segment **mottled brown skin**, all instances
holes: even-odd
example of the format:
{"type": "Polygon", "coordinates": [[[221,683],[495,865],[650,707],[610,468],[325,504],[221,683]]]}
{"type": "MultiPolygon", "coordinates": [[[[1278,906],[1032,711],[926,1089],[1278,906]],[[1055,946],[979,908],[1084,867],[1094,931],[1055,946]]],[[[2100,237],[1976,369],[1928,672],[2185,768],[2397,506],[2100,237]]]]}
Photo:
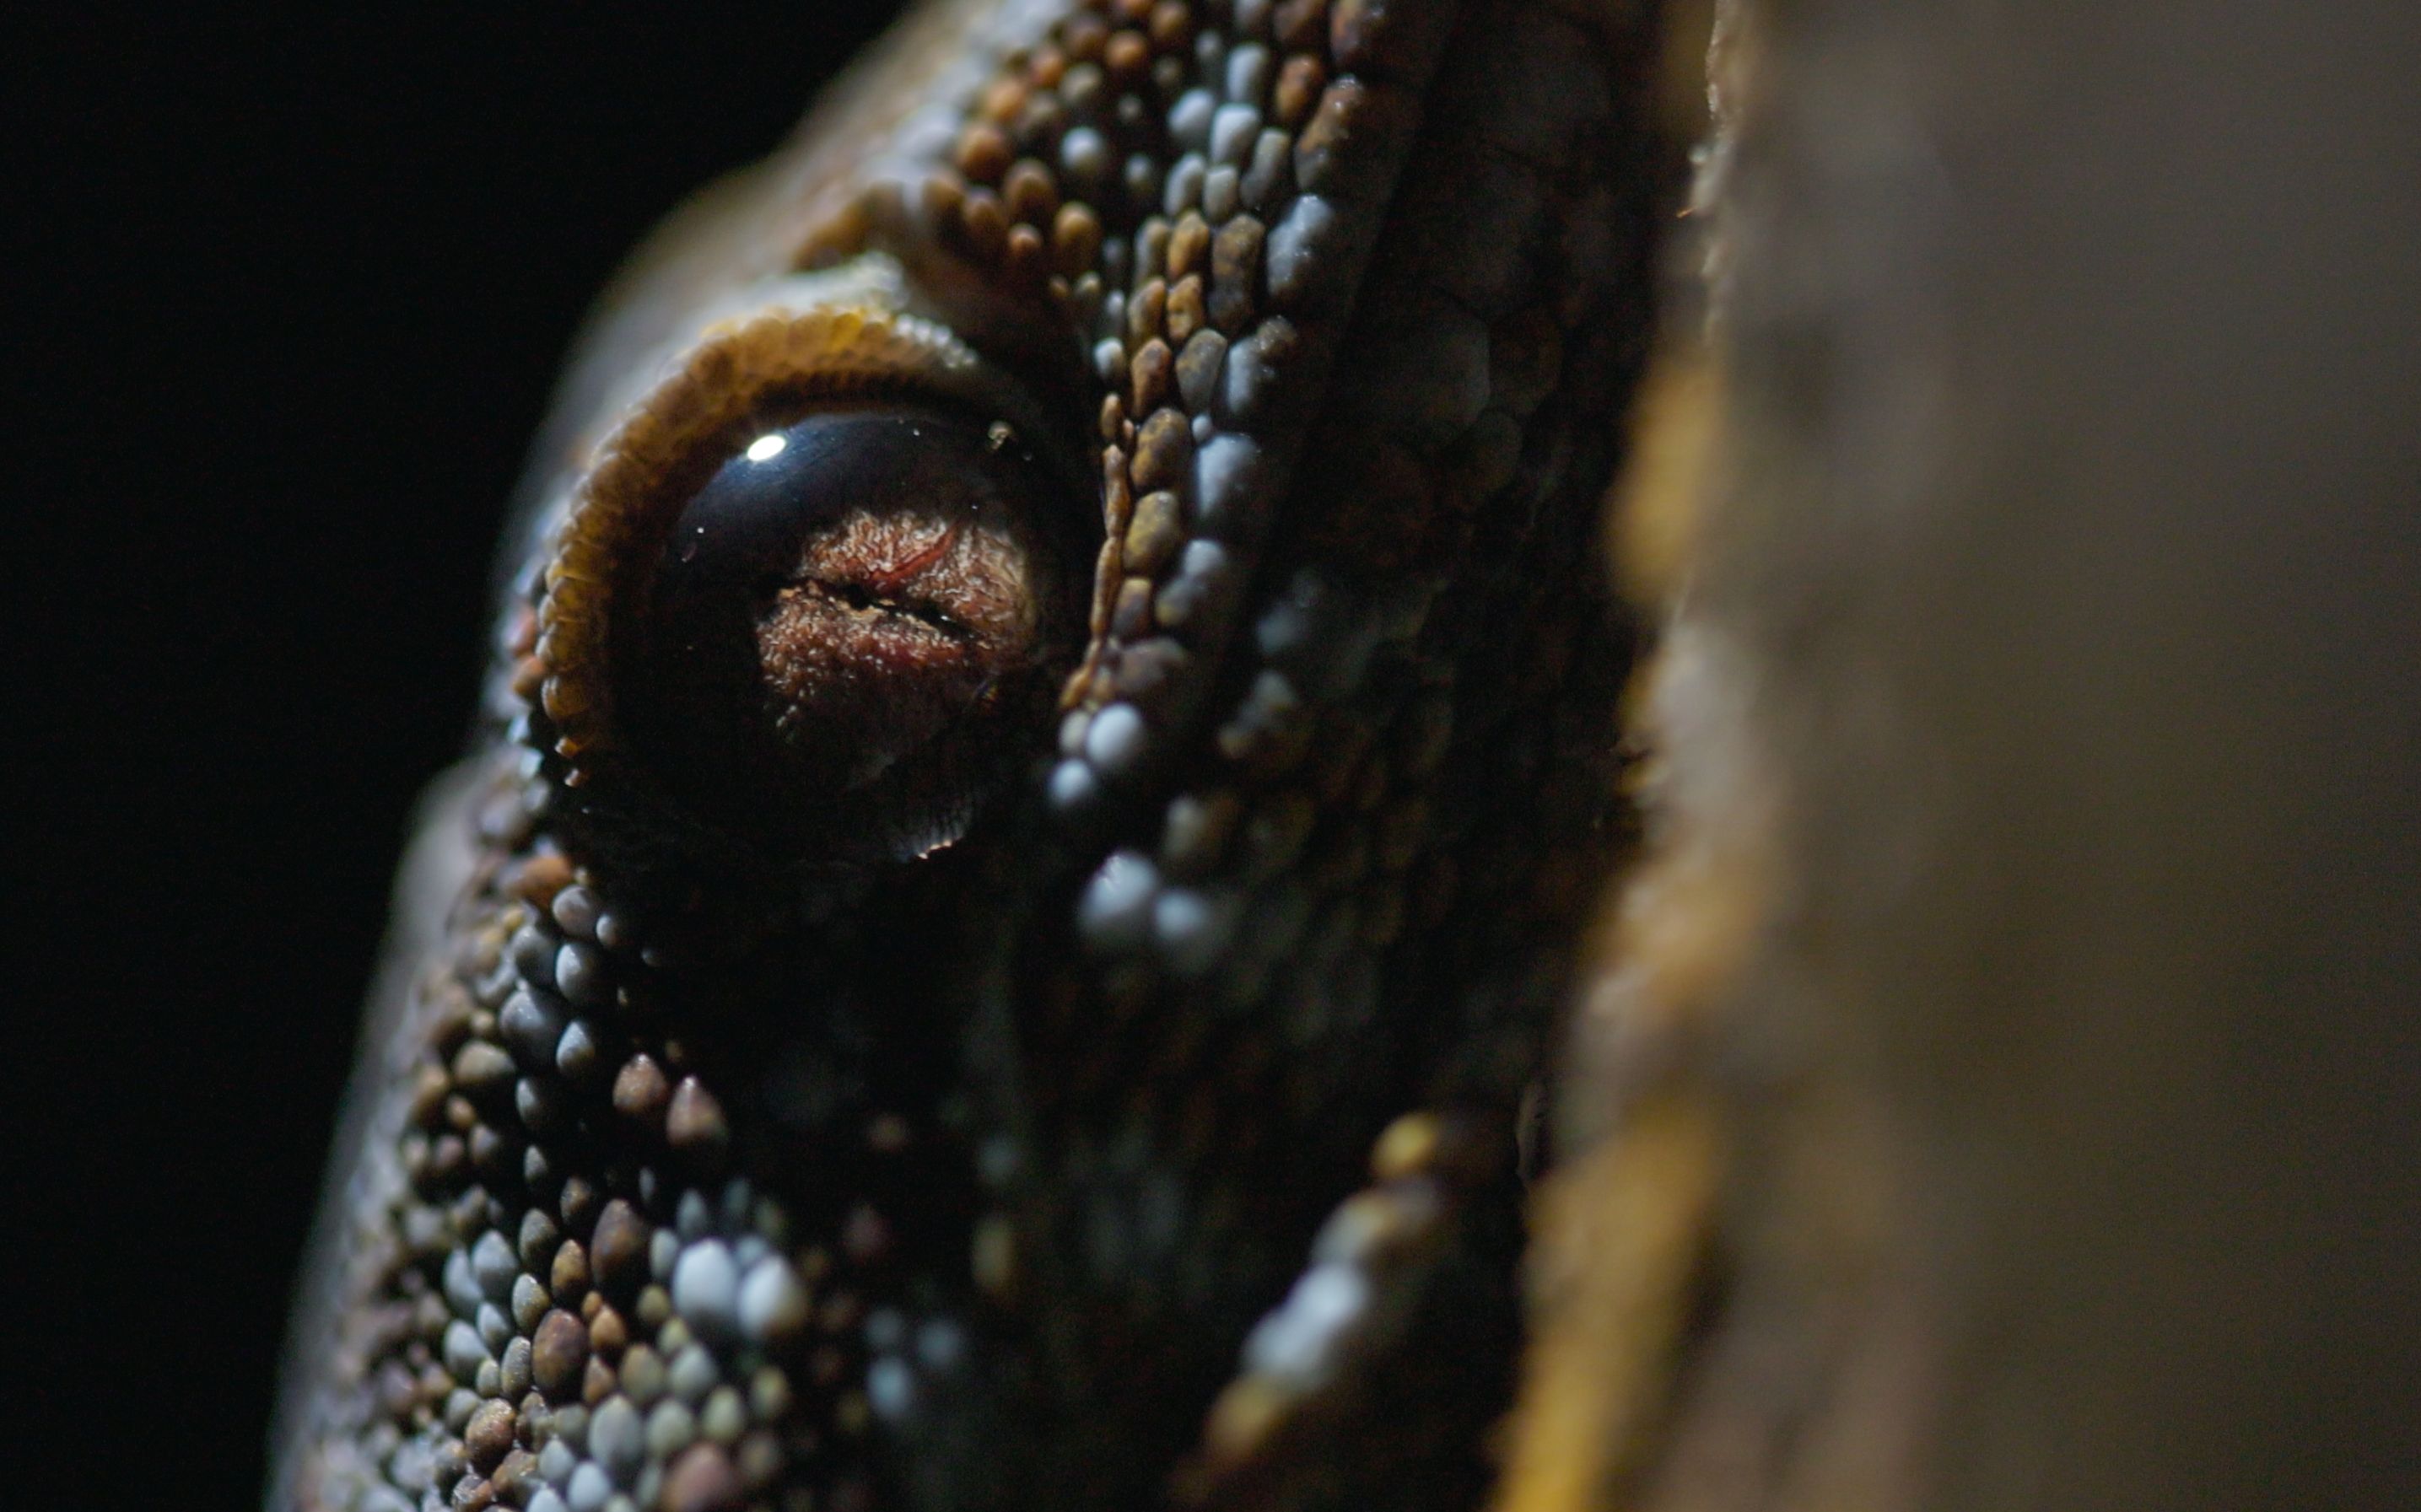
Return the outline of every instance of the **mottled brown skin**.
{"type": "Polygon", "coordinates": [[[1650,241],[1666,176],[1643,112],[1649,21],[1627,5],[1105,2],[936,6],[834,95],[791,150],[668,233],[575,366],[506,608],[480,747],[444,788],[402,889],[391,984],[377,997],[321,1245],[297,1320],[279,1505],[620,1507],[1471,1507],[1483,1498],[1520,1341],[1523,1134],[1596,885],[1630,841],[1614,713],[1632,635],[1601,588],[1594,520],[1648,332],[1650,241]],[[988,564],[967,527],[933,532],[914,499],[849,517],[789,564],[741,645],[795,741],[703,776],[716,743],[665,738],[688,694],[648,682],[645,599],[680,510],[773,414],[872,402],[1002,427],[1046,481],[1014,497],[988,564]],[[892,678],[905,728],[979,729],[988,765],[936,786],[851,787],[892,678]],[[967,693],[944,622],[1048,673],[1055,702],[967,693]]]}

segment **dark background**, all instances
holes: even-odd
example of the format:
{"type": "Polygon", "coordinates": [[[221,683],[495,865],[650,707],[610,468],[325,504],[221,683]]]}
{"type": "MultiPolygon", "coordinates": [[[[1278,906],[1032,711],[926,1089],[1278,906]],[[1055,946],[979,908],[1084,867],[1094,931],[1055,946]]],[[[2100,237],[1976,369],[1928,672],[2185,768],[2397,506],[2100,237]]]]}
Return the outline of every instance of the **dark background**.
{"type": "Polygon", "coordinates": [[[18,44],[9,192],[8,449],[11,730],[37,774],[12,784],[8,953],[8,1250],[37,1273],[9,1309],[19,1443],[4,1501],[55,1472],[57,1505],[240,1507],[256,1502],[282,1321],[414,794],[461,746],[487,635],[486,581],[500,514],[579,316],[622,256],[685,193],[776,145],[823,78],[874,32],[884,5],[682,8],[643,23],[555,5],[445,21],[419,12],[238,23],[92,16],[73,34],[18,44]]]}

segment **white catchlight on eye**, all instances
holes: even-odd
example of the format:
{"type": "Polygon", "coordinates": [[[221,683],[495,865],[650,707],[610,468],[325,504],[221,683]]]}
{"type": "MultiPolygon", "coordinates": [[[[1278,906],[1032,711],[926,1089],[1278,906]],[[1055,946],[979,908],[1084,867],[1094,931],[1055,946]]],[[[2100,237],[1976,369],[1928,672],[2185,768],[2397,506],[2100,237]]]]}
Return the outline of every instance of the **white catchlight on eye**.
{"type": "Polygon", "coordinates": [[[787,438],[779,433],[769,433],[758,438],[750,444],[744,453],[745,458],[752,462],[762,462],[778,455],[787,447],[787,438]]]}

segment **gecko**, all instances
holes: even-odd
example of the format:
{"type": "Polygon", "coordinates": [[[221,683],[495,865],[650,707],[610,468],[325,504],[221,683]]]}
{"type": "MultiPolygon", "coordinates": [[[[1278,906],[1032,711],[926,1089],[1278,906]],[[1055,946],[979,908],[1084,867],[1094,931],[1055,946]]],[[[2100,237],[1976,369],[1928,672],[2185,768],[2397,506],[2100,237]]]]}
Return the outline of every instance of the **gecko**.
{"type": "Polygon", "coordinates": [[[1657,227],[1672,176],[1647,116],[1654,8],[1589,0],[930,0],[824,95],[786,148],[702,195],[637,256],[574,356],[507,535],[493,653],[470,754],[433,787],[410,854],[290,1335],[270,1505],[334,1512],[511,1506],[538,1512],[976,1512],[1022,1507],[1477,1507],[1487,1497],[1522,1351],[1525,1184],[1555,1158],[1537,1114],[1596,895],[1636,835],[1617,705],[1645,635],[1605,585],[1596,521],[1651,331],[1657,227]]]}

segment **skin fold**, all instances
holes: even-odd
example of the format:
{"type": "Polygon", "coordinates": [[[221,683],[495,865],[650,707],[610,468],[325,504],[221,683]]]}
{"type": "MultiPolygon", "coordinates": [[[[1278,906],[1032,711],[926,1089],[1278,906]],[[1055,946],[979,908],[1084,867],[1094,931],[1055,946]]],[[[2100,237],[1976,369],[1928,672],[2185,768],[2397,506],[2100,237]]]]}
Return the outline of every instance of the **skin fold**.
{"type": "Polygon", "coordinates": [[[492,672],[473,751],[434,788],[411,858],[293,1332],[273,1507],[595,1509],[1476,1506],[1486,1498],[1520,1355],[1525,1183],[1555,1161],[1537,1109],[1599,886],[1635,835],[1616,712],[1639,634],[1605,587],[1595,526],[1650,332],[1654,242],[1675,177],[1650,112],[1655,18],[1640,6],[1571,0],[945,4],[914,12],[818,105],[791,148],[702,196],[640,255],[573,362],[508,540],[492,672]]]}

